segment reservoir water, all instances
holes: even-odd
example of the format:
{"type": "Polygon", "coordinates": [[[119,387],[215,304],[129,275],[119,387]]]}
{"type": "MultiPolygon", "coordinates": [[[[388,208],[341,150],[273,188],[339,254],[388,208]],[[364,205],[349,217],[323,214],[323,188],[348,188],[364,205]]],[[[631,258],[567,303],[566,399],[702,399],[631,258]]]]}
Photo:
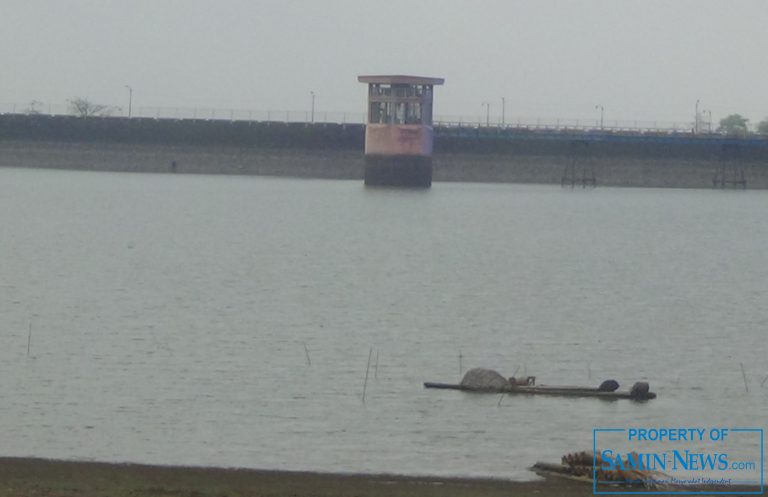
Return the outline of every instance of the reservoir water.
{"type": "MultiPolygon", "coordinates": [[[[428,192],[364,188],[360,182],[225,176],[102,173],[4,168],[0,170],[0,441],[2,455],[301,470],[534,478],[526,468],[538,460],[556,462],[567,451],[592,449],[593,428],[637,425],[762,427],[768,414],[768,362],[765,343],[768,317],[768,192],[635,189],[565,190],[555,186],[437,183],[428,192]],[[645,403],[588,399],[486,396],[423,389],[423,381],[458,382],[461,372],[476,366],[493,368],[505,375],[535,374],[539,383],[593,385],[613,377],[627,389],[634,381],[647,380],[659,398],[645,403]],[[362,397],[369,354],[372,358],[364,403],[362,397]]],[[[753,442],[733,444],[732,451],[748,459],[760,447],[753,442]]]]}

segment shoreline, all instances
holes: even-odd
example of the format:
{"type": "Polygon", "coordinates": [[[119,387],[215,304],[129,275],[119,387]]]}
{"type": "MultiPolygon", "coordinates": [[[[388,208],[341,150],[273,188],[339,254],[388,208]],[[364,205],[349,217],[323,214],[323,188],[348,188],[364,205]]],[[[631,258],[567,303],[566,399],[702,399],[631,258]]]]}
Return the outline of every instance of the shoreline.
{"type": "MultiPolygon", "coordinates": [[[[324,473],[303,471],[266,470],[239,468],[164,466],[127,463],[90,462],[0,456],[0,497],[23,496],[58,497],[91,497],[100,496],[123,497],[176,496],[201,497],[239,497],[243,496],[268,497],[447,497],[469,496],[511,497],[536,495],[542,497],[577,497],[593,495],[591,483],[551,477],[532,481],[516,481],[490,478],[442,477],[381,474],[324,473]]],[[[727,487],[714,490],[734,492],[755,493],[760,487],[727,487]]]]}
{"type": "Polygon", "coordinates": [[[535,495],[573,497],[591,495],[591,486],[584,483],[558,479],[541,479],[533,481],[516,481],[492,478],[421,476],[390,474],[337,473],[322,472],[193,466],[174,466],[63,460],[17,457],[0,457],[0,497],[31,495],[46,497],[80,497],[101,495],[114,497],[185,496],[196,497],[221,496],[290,497],[433,497],[474,496],[507,497],[535,495]]]}

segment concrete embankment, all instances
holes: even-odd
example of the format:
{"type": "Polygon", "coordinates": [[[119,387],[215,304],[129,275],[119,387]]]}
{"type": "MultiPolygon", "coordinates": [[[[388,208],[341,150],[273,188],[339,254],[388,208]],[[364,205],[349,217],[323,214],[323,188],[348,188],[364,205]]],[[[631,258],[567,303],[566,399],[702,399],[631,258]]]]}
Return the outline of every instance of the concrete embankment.
{"type": "Polygon", "coordinates": [[[313,178],[344,179],[362,179],[362,153],[358,151],[334,150],[311,151],[304,149],[249,147],[230,145],[173,145],[127,144],[104,142],[89,143],[75,142],[4,141],[0,139],[0,166],[107,171],[171,173],[226,174],[245,174],[313,178]]]}
{"type": "MultiPolygon", "coordinates": [[[[238,174],[344,179],[363,179],[363,125],[241,122],[193,120],[171,120],[3,115],[0,119],[0,166],[117,171],[238,174]]],[[[631,135],[567,132],[533,132],[522,130],[473,129],[437,129],[435,138],[434,181],[541,183],[559,184],[566,174],[579,180],[593,176],[598,186],[677,187],[713,188],[713,179],[725,166],[730,176],[743,174],[748,189],[768,189],[768,139],[738,139],[718,136],[696,137],[689,135],[631,135]]]]}

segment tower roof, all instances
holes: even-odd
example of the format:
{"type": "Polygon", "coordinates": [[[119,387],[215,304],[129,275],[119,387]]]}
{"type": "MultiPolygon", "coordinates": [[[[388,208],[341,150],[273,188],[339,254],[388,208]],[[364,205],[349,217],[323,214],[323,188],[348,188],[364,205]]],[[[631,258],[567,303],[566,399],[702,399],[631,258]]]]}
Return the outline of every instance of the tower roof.
{"type": "Polygon", "coordinates": [[[443,78],[439,78],[405,75],[363,75],[358,77],[358,81],[362,83],[373,84],[396,84],[419,85],[441,85],[445,82],[443,78]]]}

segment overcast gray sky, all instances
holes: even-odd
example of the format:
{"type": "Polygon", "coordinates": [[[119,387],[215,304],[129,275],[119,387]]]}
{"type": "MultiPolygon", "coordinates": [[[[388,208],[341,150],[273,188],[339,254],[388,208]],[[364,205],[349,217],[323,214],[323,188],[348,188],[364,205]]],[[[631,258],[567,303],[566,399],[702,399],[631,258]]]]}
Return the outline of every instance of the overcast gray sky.
{"type": "Polygon", "coordinates": [[[507,117],[594,118],[596,105],[604,105],[606,119],[693,120],[696,99],[717,118],[736,111],[756,122],[768,116],[768,43],[765,39],[768,16],[767,0],[376,0],[274,0],[0,0],[0,104],[40,101],[59,105],[76,96],[111,105],[127,107],[127,84],[133,87],[134,106],[167,106],[291,110],[309,109],[311,91],[316,92],[318,111],[364,111],[364,87],[355,81],[358,74],[396,73],[446,77],[446,84],[436,92],[436,115],[482,116],[482,102],[490,102],[492,116],[501,114],[501,97],[505,97],[507,117]]]}

